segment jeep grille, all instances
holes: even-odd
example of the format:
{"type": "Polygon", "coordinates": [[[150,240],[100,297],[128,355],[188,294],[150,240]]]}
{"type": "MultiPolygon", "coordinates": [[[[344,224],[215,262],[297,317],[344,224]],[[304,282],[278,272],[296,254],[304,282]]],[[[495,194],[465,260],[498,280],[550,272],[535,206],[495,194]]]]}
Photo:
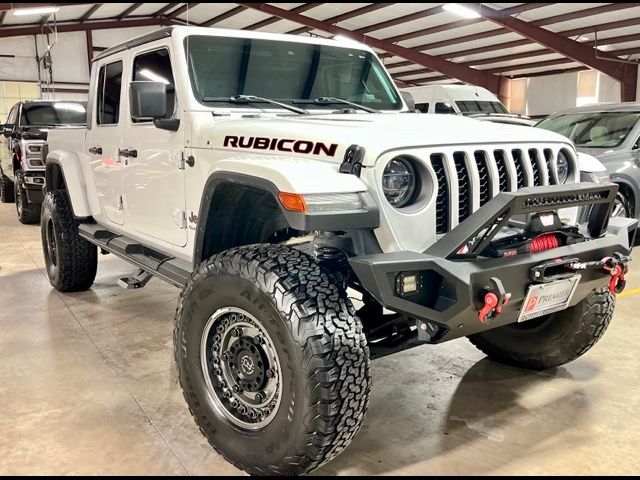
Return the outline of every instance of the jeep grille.
{"type": "MultiPolygon", "coordinates": [[[[441,234],[446,233],[468,217],[500,192],[514,191],[522,187],[552,185],[557,183],[557,176],[555,171],[556,159],[559,148],[547,148],[536,146],[521,148],[457,149],[447,152],[438,152],[430,154],[430,161],[434,172],[437,186],[436,201],[436,233],[441,234]]],[[[575,157],[569,150],[565,150],[571,160],[571,171],[570,178],[574,178],[577,167],[575,157]]]]}

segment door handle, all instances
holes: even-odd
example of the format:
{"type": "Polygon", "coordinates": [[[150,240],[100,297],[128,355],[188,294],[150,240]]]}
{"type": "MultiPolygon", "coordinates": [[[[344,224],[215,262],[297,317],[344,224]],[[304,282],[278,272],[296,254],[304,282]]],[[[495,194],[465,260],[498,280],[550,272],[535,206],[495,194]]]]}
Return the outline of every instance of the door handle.
{"type": "Polygon", "coordinates": [[[101,147],[92,147],[88,149],[89,153],[94,154],[100,155],[104,152],[103,151],[101,147]]]}
{"type": "Polygon", "coordinates": [[[137,150],[135,149],[119,149],[118,152],[119,156],[137,158],[137,150]]]}

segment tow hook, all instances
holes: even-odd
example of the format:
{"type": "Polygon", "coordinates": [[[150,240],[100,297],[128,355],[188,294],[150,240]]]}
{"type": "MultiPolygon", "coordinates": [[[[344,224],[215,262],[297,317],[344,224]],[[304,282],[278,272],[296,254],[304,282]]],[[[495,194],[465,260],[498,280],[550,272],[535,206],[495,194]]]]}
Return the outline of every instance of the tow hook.
{"type": "Polygon", "coordinates": [[[622,292],[626,285],[626,281],[625,276],[628,272],[628,262],[631,260],[629,256],[616,252],[612,257],[606,257],[599,261],[592,262],[574,263],[570,265],[573,270],[585,270],[591,268],[600,268],[609,273],[611,277],[608,286],[609,291],[613,294],[618,294],[622,292]]]}
{"type": "Polygon", "coordinates": [[[504,305],[508,304],[512,294],[506,292],[502,283],[498,278],[492,277],[490,280],[490,285],[483,288],[481,292],[481,298],[483,302],[483,306],[478,313],[478,319],[483,325],[488,318],[489,320],[501,313],[504,305]]]}

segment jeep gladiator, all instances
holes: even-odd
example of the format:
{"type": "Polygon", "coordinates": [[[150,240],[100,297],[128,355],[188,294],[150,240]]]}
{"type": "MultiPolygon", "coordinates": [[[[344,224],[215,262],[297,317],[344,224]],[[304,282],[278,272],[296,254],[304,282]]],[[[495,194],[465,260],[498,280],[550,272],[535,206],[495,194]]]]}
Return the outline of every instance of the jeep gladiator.
{"type": "Polygon", "coordinates": [[[93,59],[86,131],[50,132],[41,232],[46,266],[52,286],[62,292],[90,289],[96,275],[98,249],[138,266],[139,272],[118,282],[126,288],[140,288],[154,275],[181,288],[174,329],[174,353],[184,397],[194,419],[212,446],[230,462],[252,474],[306,474],[335,457],[351,442],[363,423],[371,388],[370,360],[414,347],[465,337],[495,361],[532,369],[548,369],[571,361],[586,352],[601,336],[612,318],[615,294],[622,290],[636,220],[609,217],[617,187],[609,183],[580,183],[575,147],[567,138],[543,130],[482,122],[464,117],[414,114],[373,51],[366,46],[327,39],[192,27],[165,28],[105,50],[93,59]]]}

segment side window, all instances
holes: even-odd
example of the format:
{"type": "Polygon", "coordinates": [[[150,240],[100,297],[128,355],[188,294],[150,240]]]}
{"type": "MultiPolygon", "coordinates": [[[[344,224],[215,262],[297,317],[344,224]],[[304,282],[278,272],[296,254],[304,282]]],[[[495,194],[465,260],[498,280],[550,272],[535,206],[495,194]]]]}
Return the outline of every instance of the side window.
{"type": "Polygon", "coordinates": [[[455,114],[455,110],[454,108],[450,103],[446,102],[437,102],[435,105],[435,113],[440,114],[455,114]]]}
{"type": "Polygon", "coordinates": [[[121,93],[123,64],[121,60],[101,67],[98,76],[97,115],[96,119],[98,125],[113,125],[118,124],[119,120],[121,93]]]}
{"type": "MultiPolygon", "coordinates": [[[[132,80],[135,81],[155,81],[167,84],[167,104],[166,106],[167,118],[173,117],[175,106],[175,87],[170,58],[168,49],[163,49],[141,54],[134,58],[132,80]]],[[[131,119],[135,122],[141,122],[146,120],[139,120],[131,119]]]]}
{"type": "Polygon", "coordinates": [[[416,103],[415,106],[417,111],[419,111],[423,113],[428,113],[429,107],[429,103],[416,103]]]}

